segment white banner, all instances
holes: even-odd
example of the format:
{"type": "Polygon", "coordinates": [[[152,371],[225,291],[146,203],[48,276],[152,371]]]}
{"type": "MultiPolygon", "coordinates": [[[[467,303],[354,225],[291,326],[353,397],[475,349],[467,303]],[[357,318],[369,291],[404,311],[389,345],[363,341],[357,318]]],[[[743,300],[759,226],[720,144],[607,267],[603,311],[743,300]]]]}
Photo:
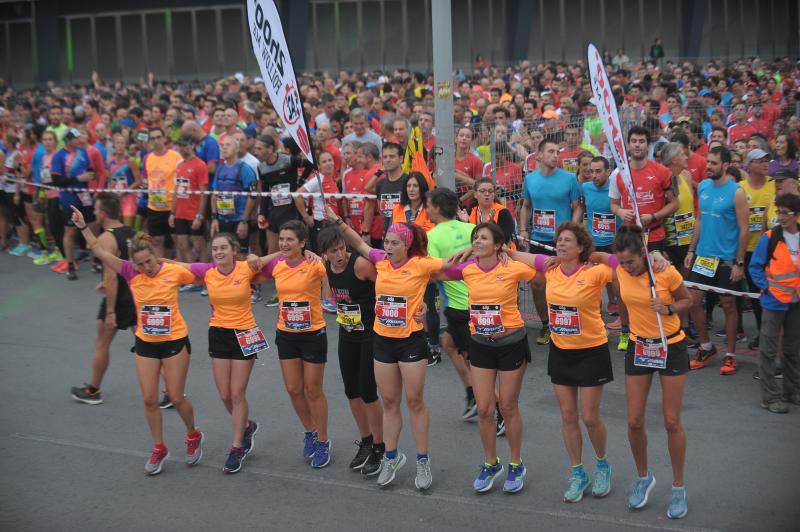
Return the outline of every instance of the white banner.
{"type": "Polygon", "coordinates": [[[313,164],[314,160],[308,135],[300,96],[293,65],[277,9],[273,0],[247,0],[249,30],[253,49],[271,102],[282,122],[285,130],[295,141],[308,160],[313,164]]]}
{"type": "Polygon", "coordinates": [[[588,45],[588,60],[589,72],[593,94],[606,138],[612,152],[635,213],[637,225],[642,226],[628,162],[625,137],[620,125],[617,108],[611,86],[600,53],[592,43],[588,45]]]}

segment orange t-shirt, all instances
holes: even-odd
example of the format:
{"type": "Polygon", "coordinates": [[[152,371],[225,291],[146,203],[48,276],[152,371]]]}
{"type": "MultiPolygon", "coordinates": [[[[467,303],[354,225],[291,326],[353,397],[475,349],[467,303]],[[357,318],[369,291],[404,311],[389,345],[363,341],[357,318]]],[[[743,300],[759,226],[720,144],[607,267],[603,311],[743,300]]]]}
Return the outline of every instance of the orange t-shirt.
{"type": "Polygon", "coordinates": [[[321,305],[321,294],[322,280],[326,273],[325,267],[321,261],[311,265],[304,259],[295,265],[289,265],[284,257],[273,261],[262,270],[261,275],[274,278],[279,301],[279,315],[277,325],[278,329],[287,332],[310,332],[319,330],[325,327],[321,305]]]}
{"type": "Polygon", "coordinates": [[[245,261],[236,261],[233,269],[229,274],[224,274],[212,263],[191,263],[191,270],[194,275],[205,282],[211,307],[211,315],[209,326],[231,329],[247,330],[256,326],[256,322],[252,311],[250,282],[260,272],[253,272],[245,261]]]}
{"type": "Polygon", "coordinates": [[[610,267],[605,265],[583,266],[571,275],[566,275],[560,266],[545,273],[546,281],[546,297],[548,304],[549,323],[552,341],[561,349],[580,349],[596,347],[608,342],[606,329],[600,313],[603,289],[611,281],[612,271],[610,267]]]}
{"type": "Polygon", "coordinates": [[[165,154],[159,156],[152,152],[145,157],[144,168],[149,192],[148,199],[148,209],[155,211],[167,212],[171,210],[174,199],[175,179],[177,165],[183,159],[175,150],[167,150],[165,154]]]}
{"type": "Polygon", "coordinates": [[[376,266],[377,273],[376,284],[376,296],[374,332],[384,337],[399,338],[408,338],[412,333],[423,329],[423,325],[413,320],[413,315],[422,305],[426,287],[430,280],[431,274],[442,270],[444,260],[439,258],[414,256],[398,266],[392,265],[382,250],[373,249],[368,257],[376,266]]]}
{"type": "MultiPolygon", "coordinates": [[[[413,223],[422,229],[426,232],[430,231],[435,225],[428,217],[427,212],[424,206],[421,206],[413,223]]],[[[392,223],[399,222],[407,222],[407,215],[406,206],[398,202],[393,206],[392,223]]]]}
{"type": "MultiPolygon", "coordinates": [[[[630,323],[630,329],[633,336],[654,339],[660,338],[656,312],[650,308],[651,292],[647,272],[637,276],[630,275],[622,267],[617,267],[615,271],[620,287],[620,295],[628,310],[630,323]]],[[[656,287],[656,293],[665,306],[674,303],[672,292],[678,289],[683,283],[682,275],[671,265],[666,271],[655,273],[656,287]]],[[[661,316],[664,332],[667,337],[676,334],[676,336],[667,340],[668,345],[681,341],[685,336],[680,325],[680,317],[676,314],[661,316]]]]}
{"type": "Polygon", "coordinates": [[[161,342],[177,340],[188,336],[188,328],[181,315],[178,303],[178,287],[195,281],[195,275],[181,266],[164,262],[155,276],[150,277],[146,274],[138,272],[131,261],[122,261],[121,274],[129,284],[137,309],[136,337],[148,342],[161,342]]]}
{"type": "Polygon", "coordinates": [[[446,270],[447,277],[454,280],[463,279],[468,288],[468,300],[470,316],[470,330],[472,334],[492,335],[501,333],[508,329],[523,327],[524,323],[519,310],[518,301],[518,282],[533,279],[537,273],[535,269],[521,262],[510,261],[505,266],[499,262],[486,271],[475,260],[471,260],[446,270]]]}

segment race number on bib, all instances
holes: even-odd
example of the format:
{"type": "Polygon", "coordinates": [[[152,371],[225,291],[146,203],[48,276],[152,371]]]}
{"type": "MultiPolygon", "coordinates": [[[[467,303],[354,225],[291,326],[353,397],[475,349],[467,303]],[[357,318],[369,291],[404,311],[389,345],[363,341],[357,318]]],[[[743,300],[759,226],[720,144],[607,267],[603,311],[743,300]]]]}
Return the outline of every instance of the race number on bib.
{"type": "Polygon", "coordinates": [[[265,350],[270,347],[260,327],[257,326],[247,330],[235,330],[236,337],[243,354],[243,356],[248,357],[253,355],[258,352],[265,350]]]}
{"type": "Polygon", "coordinates": [[[362,320],[360,305],[356,304],[347,304],[339,303],[337,309],[337,317],[336,321],[348,332],[363,331],[364,327],[362,320]]]}
{"type": "Polygon", "coordinates": [[[235,213],[235,208],[234,199],[232,195],[218,195],[216,198],[217,213],[222,216],[233,216],[235,213]]]}
{"type": "Polygon", "coordinates": [[[616,216],[612,214],[594,212],[592,218],[592,236],[596,238],[614,238],[616,231],[616,216]]]}
{"type": "Polygon", "coordinates": [[[281,316],[287,329],[298,331],[307,330],[311,328],[311,315],[310,302],[306,301],[283,301],[280,310],[281,316]]]}
{"type": "Polygon", "coordinates": [[[399,328],[407,326],[407,301],[406,297],[399,296],[379,295],[376,301],[375,310],[377,321],[385,327],[399,328]]]}
{"type": "Polygon", "coordinates": [[[695,224],[694,214],[690,211],[685,213],[676,213],[674,217],[677,245],[681,246],[690,244],[693,235],[695,224]]]}
{"type": "Polygon", "coordinates": [[[766,207],[762,206],[749,206],[748,221],[748,227],[750,232],[761,232],[764,218],[766,211],[766,207]]]}
{"type": "Polygon", "coordinates": [[[78,197],[83,207],[89,207],[93,206],[93,201],[90,193],[88,192],[80,192],[79,194],[78,192],[78,197]]]}
{"type": "Polygon", "coordinates": [[[719,258],[703,257],[698,256],[695,261],[691,271],[710,278],[714,278],[719,264],[719,258]]]}
{"type": "Polygon", "coordinates": [[[662,369],[666,368],[667,354],[667,349],[659,338],[654,339],[637,337],[634,343],[634,366],[662,369]]]}
{"type": "Polygon", "coordinates": [[[474,329],[476,334],[483,335],[490,335],[504,333],[505,329],[502,322],[501,309],[501,305],[486,305],[474,304],[470,306],[470,321],[474,329]]]}
{"type": "Polygon", "coordinates": [[[176,178],[176,194],[177,198],[184,199],[188,199],[190,196],[191,187],[191,183],[190,179],[186,178],[176,178]]]}
{"type": "Polygon", "coordinates": [[[289,183],[282,183],[271,186],[270,193],[273,194],[272,201],[273,206],[283,206],[288,205],[294,201],[288,194],[292,191],[289,183]]]}
{"type": "Polygon", "coordinates": [[[394,205],[400,201],[400,193],[393,194],[381,194],[380,197],[379,207],[384,217],[391,217],[393,211],[394,205]]]}
{"type": "Polygon", "coordinates": [[[170,306],[150,305],[142,305],[140,313],[140,323],[142,328],[142,332],[147,335],[158,336],[166,336],[170,335],[171,331],[172,311],[170,306]]]}
{"type": "Polygon", "coordinates": [[[555,229],[556,225],[555,220],[555,210],[533,209],[533,221],[532,226],[534,232],[555,235],[555,229]]]}
{"type": "Polygon", "coordinates": [[[573,306],[557,305],[549,304],[549,324],[551,332],[558,335],[567,336],[576,336],[581,335],[581,326],[579,313],[577,307],[573,306]]]}
{"type": "Polygon", "coordinates": [[[150,193],[149,200],[151,207],[156,208],[165,208],[167,205],[167,196],[163,193],[150,193]]]}
{"type": "Polygon", "coordinates": [[[348,203],[349,211],[350,216],[361,216],[364,214],[364,210],[365,200],[361,198],[351,198],[348,203]]]}

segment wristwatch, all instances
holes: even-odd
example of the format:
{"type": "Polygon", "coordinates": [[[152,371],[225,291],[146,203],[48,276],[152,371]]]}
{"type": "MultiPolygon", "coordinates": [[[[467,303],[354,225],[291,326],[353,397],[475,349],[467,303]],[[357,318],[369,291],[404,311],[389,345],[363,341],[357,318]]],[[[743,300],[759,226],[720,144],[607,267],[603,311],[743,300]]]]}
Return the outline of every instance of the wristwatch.
{"type": "Polygon", "coordinates": [[[669,317],[670,316],[674,315],[674,307],[671,303],[667,307],[669,317]]]}
{"type": "Polygon", "coordinates": [[[745,265],[744,261],[742,260],[737,260],[735,263],[736,266],[740,267],[744,267],[745,265]]]}

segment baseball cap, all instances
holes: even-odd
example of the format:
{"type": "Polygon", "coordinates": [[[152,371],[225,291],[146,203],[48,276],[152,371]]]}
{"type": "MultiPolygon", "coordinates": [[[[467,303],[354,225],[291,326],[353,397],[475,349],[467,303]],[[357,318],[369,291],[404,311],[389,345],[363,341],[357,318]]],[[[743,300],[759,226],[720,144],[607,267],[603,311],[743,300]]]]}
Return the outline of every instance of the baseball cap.
{"type": "Polygon", "coordinates": [[[699,96],[706,96],[712,94],[712,91],[709,89],[703,89],[699,92],[699,96]]]}
{"type": "Polygon", "coordinates": [[[252,101],[248,101],[243,105],[245,112],[246,112],[250,114],[255,114],[257,110],[255,103],[251,102],[252,101]]]}
{"type": "Polygon", "coordinates": [[[770,179],[774,181],[779,181],[787,179],[798,179],[798,175],[797,172],[788,168],[785,168],[780,170],[773,176],[770,179]]]}
{"type": "Polygon", "coordinates": [[[195,144],[195,138],[190,135],[182,135],[177,139],[176,144],[176,145],[183,146],[189,146],[195,144]]]}
{"type": "Polygon", "coordinates": [[[124,126],[132,129],[136,127],[136,122],[132,119],[127,117],[120,120],[119,123],[122,126],[124,126]]]}
{"type": "Polygon", "coordinates": [[[64,140],[65,142],[80,137],[80,131],[74,128],[70,128],[64,136],[64,140]]]}
{"type": "Polygon", "coordinates": [[[244,128],[244,132],[247,138],[256,138],[258,134],[258,131],[256,125],[252,124],[244,128]]]}
{"type": "Polygon", "coordinates": [[[549,111],[545,111],[542,115],[543,118],[549,120],[557,119],[558,117],[556,112],[552,110],[547,110],[549,111]]]}
{"type": "Polygon", "coordinates": [[[755,160],[759,160],[770,156],[768,153],[761,149],[756,148],[748,152],[745,159],[745,163],[749,163],[755,160]]]}

